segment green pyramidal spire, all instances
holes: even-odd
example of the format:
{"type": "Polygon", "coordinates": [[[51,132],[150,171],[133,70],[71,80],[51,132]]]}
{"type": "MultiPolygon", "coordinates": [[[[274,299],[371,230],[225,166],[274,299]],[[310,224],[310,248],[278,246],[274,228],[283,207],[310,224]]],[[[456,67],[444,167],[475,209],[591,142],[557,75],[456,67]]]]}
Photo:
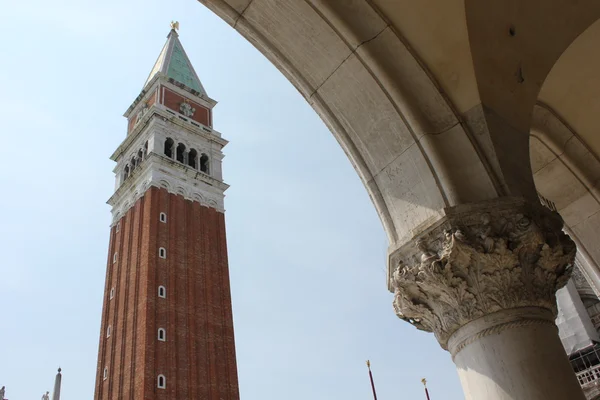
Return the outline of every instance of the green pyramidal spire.
{"type": "Polygon", "coordinates": [[[178,38],[178,34],[175,29],[171,29],[166,42],[147,80],[144,87],[153,79],[155,75],[160,74],[172,79],[198,92],[203,95],[207,95],[205,90],[192,65],[181,43],[178,38]]]}

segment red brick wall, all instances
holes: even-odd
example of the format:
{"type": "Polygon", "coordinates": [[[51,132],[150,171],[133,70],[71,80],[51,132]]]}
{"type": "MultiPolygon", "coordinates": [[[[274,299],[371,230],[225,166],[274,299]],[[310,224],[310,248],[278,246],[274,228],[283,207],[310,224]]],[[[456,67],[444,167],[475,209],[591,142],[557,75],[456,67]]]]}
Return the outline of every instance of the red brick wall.
{"type": "Polygon", "coordinates": [[[198,398],[212,400],[239,400],[224,219],[223,213],[172,194],[163,189],[152,188],[121,218],[119,233],[112,227],[101,330],[95,400],[185,400],[198,398]],[[167,390],[157,388],[156,379],[159,374],[166,375],[167,390]],[[157,341],[158,327],[166,328],[166,342],[157,341]],[[167,299],[158,298],[158,285],[166,286],[167,299]],[[167,259],[158,258],[159,246],[167,250],[167,259]],[[158,222],[160,211],[167,213],[167,223],[158,222]],[[105,381],[102,377],[104,366],[109,366],[109,377],[105,381]],[[106,327],[112,323],[112,335],[106,339],[106,327]],[[115,297],[109,301],[110,289],[115,286],[115,297]],[[114,251],[118,251],[117,262],[112,264],[114,251]]]}
{"type": "Polygon", "coordinates": [[[148,107],[151,107],[156,101],[156,92],[154,92],[146,103],[148,107]]]}
{"type": "Polygon", "coordinates": [[[127,134],[129,134],[133,129],[135,125],[136,117],[137,119],[136,115],[131,115],[128,120],[128,125],[127,134]]]}
{"type": "MultiPolygon", "coordinates": [[[[164,105],[168,108],[174,111],[179,112],[180,106],[182,102],[184,102],[185,98],[163,86],[162,85],[160,89],[163,94],[162,103],[164,105]]],[[[192,119],[209,127],[211,127],[211,122],[210,111],[203,106],[188,99],[189,102],[192,106],[196,110],[192,119]]]]}
{"type": "MultiPolygon", "coordinates": [[[[137,114],[135,115],[131,115],[128,120],[128,127],[127,132],[128,134],[132,131],[135,126],[135,123],[137,119],[137,114]]],[[[146,103],[147,107],[151,107],[156,101],[156,92],[154,92],[150,97],[146,103]]]]}

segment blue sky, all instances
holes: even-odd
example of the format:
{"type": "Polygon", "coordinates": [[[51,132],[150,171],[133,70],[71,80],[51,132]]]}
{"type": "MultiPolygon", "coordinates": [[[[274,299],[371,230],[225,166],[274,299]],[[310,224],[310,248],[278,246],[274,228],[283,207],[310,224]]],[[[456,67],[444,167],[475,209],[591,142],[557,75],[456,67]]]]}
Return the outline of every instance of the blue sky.
{"type": "Polygon", "coordinates": [[[194,0],[107,0],[100,2],[69,0],[15,2],[0,0],[0,55],[0,104],[2,155],[0,159],[0,206],[3,212],[0,234],[4,254],[0,266],[0,385],[6,385],[9,400],[35,399],[51,388],[57,366],[63,367],[63,400],[93,399],[93,393],[110,218],[108,200],[114,187],[113,164],[108,157],[125,137],[126,120],[121,115],[137,96],[165,40],[171,19],[181,21],[180,38],[209,95],[220,102],[215,109],[214,125],[231,143],[225,148],[224,177],[231,186],[226,195],[226,215],[241,398],[245,400],[327,400],[331,399],[364,400],[372,398],[364,360],[371,359],[379,399],[424,399],[420,378],[427,376],[432,399],[455,400],[464,398],[450,355],[441,349],[432,335],[420,332],[395,317],[385,283],[386,236],[366,191],[340,147],[313,110],[287,80],[260,53],[220,19],[194,0]]]}

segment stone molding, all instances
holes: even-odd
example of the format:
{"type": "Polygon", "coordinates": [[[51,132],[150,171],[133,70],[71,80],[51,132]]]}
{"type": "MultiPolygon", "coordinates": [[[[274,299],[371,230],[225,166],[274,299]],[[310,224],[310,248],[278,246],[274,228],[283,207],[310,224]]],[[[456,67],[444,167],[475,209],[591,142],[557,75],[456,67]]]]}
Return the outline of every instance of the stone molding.
{"type": "Polygon", "coordinates": [[[165,189],[170,193],[183,196],[187,200],[199,202],[201,205],[213,208],[220,212],[224,212],[224,192],[230,186],[210,176],[156,153],[149,153],[146,159],[137,166],[128,178],[117,190],[107,202],[112,208],[112,226],[116,223],[135,203],[152,186],[165,189]]]}
{"type": "Polygon", "coordinates": [[[581,254],[578,247],[578,252],[575,260],[572,278],[578,293],[582,300],[585,298],[588,299],[596,299],[600,300],[600,297],[588,272],[583,264],[586,260],[582,260],[581,254]]]}
{"type": "Polygon", "coordinates": [[[524,307],[499,311],[470,322],[460,328],[449,337],[448,344],[448,349],[451,354],[453,359],[463,349],[469,345],[487,336],[498,334],[505,330],[538,325],[552,326],[556,331],[558,329],[555,323],[555,317],[552,311],[545,308],[531,307],[524,307]]]}
{"type": "Polygon", "coordinates": [[[216,148],[221,149],[229,143],[229,142],[221,137],[221,133],[214,129],[195,122],[199,127],[192,125],[190,121],[185,122],[176,117],[179,114],[170,114],[164,106],[160,104],[153,104],[146,112],[140,121],[127,136],[110,157],[111,160],[116,161],[131,148],[132,143],[139,141],[145,134],[148,129],[156,127],[167,130],[165,122],[169,122],[181,135],[189,138],[196,136],[203,139],[208,143],[214,143],[216,148]]]}
{"type": "Polygon", "coordinates": [[[570,277],[575,255],[576,247],[569,237],[562,232],[562,220],[558,214],[536,204],[513,198],[501,198],[495,200],[474,204],[466,204],[446,209],[443,218],[412,241],[412,245],[405,245],[392,255],[390,259],[397,266],[391,277],[391,286],[395,292],[394,307],[397,315],[421,330],[433,332],[443,348],[447,350],[448,338],[461,327],[474,320],[499,311],[523,307],[537,307],[550,310],[556,316],[555,292],[567,283],[570,277]]]}

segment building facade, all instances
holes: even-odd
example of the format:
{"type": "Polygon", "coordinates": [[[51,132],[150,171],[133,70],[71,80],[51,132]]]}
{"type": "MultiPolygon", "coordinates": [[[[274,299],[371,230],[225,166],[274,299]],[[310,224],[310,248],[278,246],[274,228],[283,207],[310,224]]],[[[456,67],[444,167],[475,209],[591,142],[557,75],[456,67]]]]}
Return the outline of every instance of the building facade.
{"type": "MultiPolygon", "coordinates": [[[[600,300],[596,291],[590,283],[590,279],[585,272],[591,266],[583,266],[587,261],[579,254],[576,260],[572,278],[566,286],[557,293],[558,317],[556,321],[563,346],[569,358],[570,362],[587,399],[600,400],[600,300]]],[[[597,268],[594,264],[593,268],[597,268]]]]}
{"type": "Polygon", "coordinates": [[[221,166],[223,156],[222,149],[227,143],[212,126],[212,110],[216,103],[206,93],[180,41],[173,28],[140,94],[124,114],[128,120],[126,137],[111,157],[115,163],[116,187],[108,203],[113,207],[94,400],[126,400],[193,399],[235,400],[239,399],[224,216],[224,193],[228,186],[223,182],[221,166]]]}

